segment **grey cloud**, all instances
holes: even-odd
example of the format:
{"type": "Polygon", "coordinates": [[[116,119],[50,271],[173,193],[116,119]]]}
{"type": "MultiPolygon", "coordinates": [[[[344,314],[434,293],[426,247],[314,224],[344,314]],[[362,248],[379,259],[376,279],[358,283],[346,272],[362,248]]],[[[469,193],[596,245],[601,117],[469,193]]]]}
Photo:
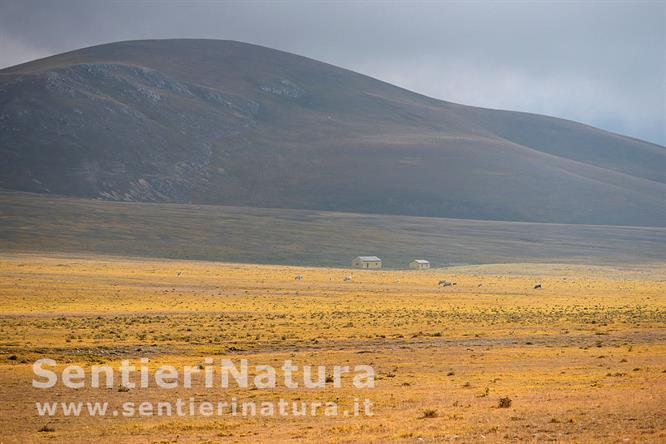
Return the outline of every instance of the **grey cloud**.
{"type": "Polygon", "coordinates": [[[0,1],[0,66],[8,66],[38,57],[91,45],[127,39],[191,37],[233,39],[290,51],[358,71],[430,96],[473,105],[549,114],[568,118],[665,145],[666,141],[666,3],[660,1],[610,2],[436,2],[346,3],[324,2],[191,2],[163,1],[127,2],[66,0],[58,1],[0,1]]]}

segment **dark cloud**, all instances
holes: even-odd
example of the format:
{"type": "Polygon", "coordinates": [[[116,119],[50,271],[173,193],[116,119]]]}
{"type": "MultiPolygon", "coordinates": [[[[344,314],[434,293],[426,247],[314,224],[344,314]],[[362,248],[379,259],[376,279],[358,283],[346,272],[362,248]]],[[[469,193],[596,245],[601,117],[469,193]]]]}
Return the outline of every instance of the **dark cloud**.
{"type": "Polygon", "coordinates": [[[57,1],[0,1],[0,66],[6,66],[73,49],[111,41],[147,38],[201,37],[239,40],[289,51],[352,69],[433,97],[479,106],[536,112],[564,117],[662,144],[666,144],[666,3],[661,1],[593,2],[423,2],[360,3],[322,2],[237,2],[159,1],[131,2],[61,0],[57,1]]]}

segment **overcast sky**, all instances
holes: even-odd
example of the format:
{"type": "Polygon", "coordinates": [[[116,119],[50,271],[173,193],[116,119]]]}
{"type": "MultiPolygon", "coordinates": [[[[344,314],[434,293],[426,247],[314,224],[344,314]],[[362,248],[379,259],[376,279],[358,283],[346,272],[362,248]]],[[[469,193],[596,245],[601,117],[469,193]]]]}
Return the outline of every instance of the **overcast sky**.
{"type": "Polygon", "coordinates": [[[132,39],[194,37],[239,40],[297,53],[366,74],[430,96],[471,105],[534,112],[567,118],[665,145],[666,137],[666,1],[588,2],[353,2],[283,2],[124,1],[66,0],[50,1],[0,0],[0,67],[95,44],[132,39]]]}

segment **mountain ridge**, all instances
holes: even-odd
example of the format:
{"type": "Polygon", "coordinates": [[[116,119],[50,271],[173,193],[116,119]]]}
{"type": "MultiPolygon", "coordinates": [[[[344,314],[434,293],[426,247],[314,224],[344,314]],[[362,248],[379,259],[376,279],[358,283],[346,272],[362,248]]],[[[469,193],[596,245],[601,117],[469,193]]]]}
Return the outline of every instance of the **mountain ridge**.
{"type": "Polygon", "coordinates": [[[564,119],[526,113],[472,107],[434,99],[355,72],[304,57],[241,42],[189,39],[118,42],[81,49],[0,70],[0,150],[5,166],[0,168],[0,188],[119,200],[186,202],[265,207],[313,209],[462,218],[567,223],[664,226],[666,222],[663,198],[666,194],[666,148],[564,119]]]}

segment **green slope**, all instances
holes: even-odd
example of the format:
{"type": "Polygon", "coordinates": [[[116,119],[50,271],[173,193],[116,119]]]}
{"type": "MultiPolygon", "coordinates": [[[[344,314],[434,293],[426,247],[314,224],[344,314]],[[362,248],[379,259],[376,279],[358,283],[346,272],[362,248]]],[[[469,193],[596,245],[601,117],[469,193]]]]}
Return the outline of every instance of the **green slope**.
{"type": "Polygon", "coordinates": [[[483,221],[294,210],[266,209],[200,205],[113,202],[0,191],[0,249],[60,252],[91,252],[107,254],[228,261],[326,266],[348,266],[353,256],[364,254],[381,255],[388,267],[404,267],[412,258],[427,258],[435,265],[515,262],[556,262],[610,264],[615,263],[662,262],[666,260],[666,229],[483,221]]]}

